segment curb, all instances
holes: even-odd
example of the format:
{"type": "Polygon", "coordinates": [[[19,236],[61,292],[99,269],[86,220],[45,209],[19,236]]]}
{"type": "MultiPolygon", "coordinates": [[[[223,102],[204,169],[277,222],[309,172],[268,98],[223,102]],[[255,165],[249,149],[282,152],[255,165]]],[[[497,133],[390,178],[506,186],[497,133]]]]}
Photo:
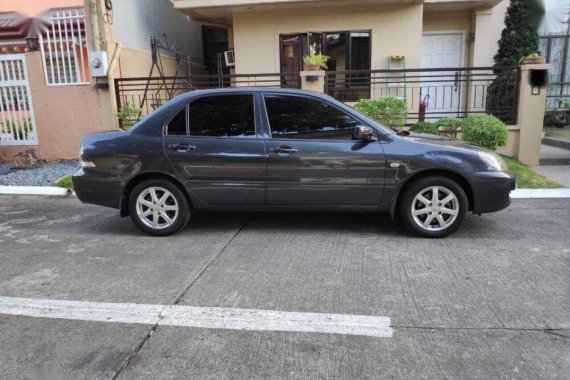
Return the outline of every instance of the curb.
{"type": "Polygon", "coordinates": [[[547,199],[566,198],[570,198],[570,188],[562,188],[560,189],[517,189],[512,191],[510,195],[512,199],[547,199]]]}
{"type": "Polygon", "coordinates": [[[0,186],[0,195],[29,195],[52,196],[65,196],[71,194],[71,192],[65,188],[52,186],[0,186]]]}
{"type": "MultiPolygon", "coordinates": [[[[64,188],[51,186],[0,186],[0,195],[29,195],[52,196],[73,196],[76,194],[64,188]]],[[[570,188],[564,188],[560,189],[517,189],[512,191],[510,195],[512,199],[543,199],[570,198],[570,188]]]]}
{"type": "Polygon", "coordinates": [[[548,145],[554,147],[570,150],[570,141],[549,137],[543,137],[542,142],[544,145],[548,145]]]}

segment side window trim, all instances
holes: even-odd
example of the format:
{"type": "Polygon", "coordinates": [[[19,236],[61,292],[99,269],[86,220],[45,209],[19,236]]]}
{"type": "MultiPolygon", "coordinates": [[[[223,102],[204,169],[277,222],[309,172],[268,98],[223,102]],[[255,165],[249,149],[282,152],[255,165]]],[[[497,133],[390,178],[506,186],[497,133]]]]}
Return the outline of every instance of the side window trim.
{"type": "Polygon", "coordinates": [[[262,135],[261,130],[261,126],[258,125],[259,121],[257,117],[256,112],[258,105],[256,101],[256,92],[251,92],[245,91],[243,92],[221,93],[214,93],[204,94],[196,97],[189,102],[186,106],[187,133],[187,137],[198,138],[206,138],[213,139],[211,138],[222,139],[245,139],[260,138],[262,135]],[[255,135],[251,136],[192,136],[190,129],[190,105],[198,100],[203,99],[210,97],[223,96],[238,96],[241,95],[248,95],[252,97],[252,103],[253,107],[255,135]]]}
{"type": "Polygon", "coordinates": [[[169,118],[167,120],[164,124],[163,127],[162,135],[165,136],[169,136],[188,137],[189,135],[189,114],[188,103],[186,103],[183,107],[178,110],[169,118]],[[185,111],[186,129],[186,134],[184,135],[169,135],[168,132],[169,126],[170,124],[183,109],[185,111]]]}
{"type": "MultiPolygon", "coordinates": [[[[287,137],[273,137],[267,109],[267,105],[265,99],[268,96],[284,96],[308,99],[320,102],[341,112],[348,116],[360,124],[367,125],[369,124],[364,122],[350,113],[334,104],[329,102],[324,99],[308,95],[302,94],[294,94],[274,92],[268,92],[261,93],[261,100],[263,108],[264,114],[264,123],[266,130],[267,138],[271,139],[280,140],[310,141],[337,142],[341,142],[354,141],[352,140],[342,140],[320,139],[302,139],[287,137]]],[[[375,128],[371,126],[377,133],[379,132],[375,128]]]]}

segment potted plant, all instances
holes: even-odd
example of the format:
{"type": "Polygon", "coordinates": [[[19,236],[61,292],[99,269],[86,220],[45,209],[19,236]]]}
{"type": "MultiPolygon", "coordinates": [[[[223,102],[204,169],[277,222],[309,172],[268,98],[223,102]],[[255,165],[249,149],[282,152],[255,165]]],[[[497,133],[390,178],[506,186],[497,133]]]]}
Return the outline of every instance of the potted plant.
{"type": "Polygon", "coordinates": [[[327,62],[330,57],[320,54],[311,54],[303,58],[304,64],[304,71],[318,71],[322,69],[328,69],[327,62]]]}
{"type": "Polygon", "coordinates": [[[533,53],[521,58],[522,59],[518,62],[521,64],[544,64],[546,63],[546,59],[544,57],[537,53],[533,53]]]}

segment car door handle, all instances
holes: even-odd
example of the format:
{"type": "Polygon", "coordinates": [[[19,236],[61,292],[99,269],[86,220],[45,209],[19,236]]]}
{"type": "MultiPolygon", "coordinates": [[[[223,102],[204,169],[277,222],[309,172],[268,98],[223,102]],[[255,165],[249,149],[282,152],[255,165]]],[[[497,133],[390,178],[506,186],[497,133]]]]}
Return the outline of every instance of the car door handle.
{"type": "Polygon", "coordinates": [[[272,153],[285,154],[293,154],[298,152],[298,150],[290,147],[288,146],[281,146],[279,147],[270,149],[271,154],[272,153]]]}
{"type": "Polygon", "coordinates": [[[176,143],[174,144],[169,144],[168,147],[169,149],[176,150],[180,152],[187,152],[190,150],[195,150],[196,148],[196,146],[191,145],[184,143],[176,143]]]}

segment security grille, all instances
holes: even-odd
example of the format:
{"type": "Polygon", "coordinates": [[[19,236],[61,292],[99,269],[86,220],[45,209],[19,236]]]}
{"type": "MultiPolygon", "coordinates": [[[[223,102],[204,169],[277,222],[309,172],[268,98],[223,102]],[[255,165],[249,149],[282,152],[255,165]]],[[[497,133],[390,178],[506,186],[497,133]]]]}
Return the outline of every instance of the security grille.
{"type": "Polygon", "coordinates": [[[40,48],[44,65],[45,82],[49,85],[71,85],[86,84],[90,83],[91,79],[89,72],[86,34],[85,21],[85,17],[83,9],[57,11],[50,19],[50,25],[39,35],[40,48]]]}
{"type": "Polygon", "coordinates": [[[27,76],[25,57],[23,54],[13,55],[0,55],[0,145],[36,145],[38,143],[29,84],[27,76]]]}

